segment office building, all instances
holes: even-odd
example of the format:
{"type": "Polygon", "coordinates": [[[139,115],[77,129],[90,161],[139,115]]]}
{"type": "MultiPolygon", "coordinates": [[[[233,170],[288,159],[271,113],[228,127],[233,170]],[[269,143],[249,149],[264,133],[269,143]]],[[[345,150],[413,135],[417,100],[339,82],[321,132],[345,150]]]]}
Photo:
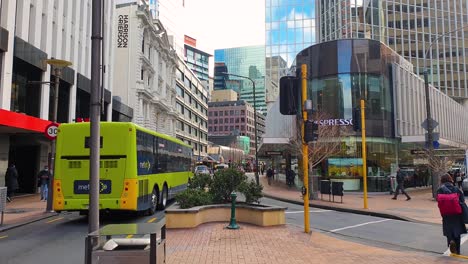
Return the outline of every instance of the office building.
{"type": "Polygon", "coordinates": [[[231,89],[223,89],[221,90],[214,90],[211,94],[211,98],[210,102],[233,101],[235,101],[239,100],[238,95],[239,94],[231,89]]]}
{"type": "Polygon", "coordinates": [[[204,86],[205,90],[209,92],[210,90],[209,64],[209,57],[213,56],[197,48],[196,47],[196,39],[195,39],[186,35],[184,37],[184,58],[185,62],[188,66],[195,74],[197,78],[201,81],[204,86]]]}
{"type": "Polygon", "coordinates": [[[179,57],[178,58],[176,73],[176,81],[175,85],[176,91],[176,110],[178,114],[176,125],[176,137],[185,142],[193,147],[194,158],[199,156],[202,158],[206,156],[208,143],[208,92],[205,88],[204,84],[200,81],[186,63],[179,57]]]}
{"type": "MultiPolygon", "coordinates": [[[[53,118],[53,100],[56,94],[54,90],[55,71],[44,61],[52,58],[69,61],[72,65],[61,70],[60,82],[58,91],[58,104],[57,119],[58,123],[74,122],[76,120],[89,118],[89,105],[91,86],[91,22],[92,0],[75,1],[55,0],[1,0],[0,5],[0,171],[5,171],[9,163],[15,164],[19,174],[19,193],[35,193],[37,186],[36,175],[44,165],[50,165],[50,142],[43,133],[53,118]]],[[[111,113],[118,113],[120,118],[132,118],[132,109],[123,104],[114,104],[111,95],[113,85],[114,35],[114,0],[103,2],[104,19],[103,32],[103,63],[106,70],[103,76],[104,95],[102,120],[111,120],[111,113]]],[[[0,186],[4,186],[4,177],[0,177],[0,186]]]]}
{"type": "Polygon", "coordinates": [[[269,103],[276,101],[279,94],[279,78],[288,74],[289,71],[298,52],[316,43],[317,38],[316,15],[315,0],[284,1],[270,0],[265,0],[265,72],[266,102],[269,103]]]}
{"type": "Polygon", "coordinates": [[[152,18],[148,5],[144,4],[129,3],[116,6],[116,28],[124,27],[128,29],[125,33],[126,41],[121,43],[117,42],[115,49],[114,99],[129,106],[134,109],[133,122],[151,130],[166,134],[175,137],[175,126],[178,115],[175,107],[176,103],[175,86],[175,69],[177,65],[177,55],[169,42],[167,33],[159,20],[152,18]]]}
{"type": "Polygon", "coordinates": [[[195,39],[186,35],[184,37],[184,57],[185,61],[189,67],[195,74],[200,81],[205,82],[208,86],[209,74],[209,59],[212,55],[200,50],[201,49],[196,48],[196,39],[195,39]]]}
{"type": "Polygon", "coordinates": [[[460,0],[447,1],[433,0],[408,1],[396,0],[372,1],[340,0],[320,0],[317,7],[320,11],[319,19],[320,29],[320,42],[337,39],[358,38],[366,38],[381,41],[386,44],[413,64],[415,73],[422,75],[425,68],[429,68],[429,81],[441,91],[468,106],[468,75],[468,56],[467,52],[468,44],[468,27],[464,27],[468,22],[467,14],[468,10],[466,1],[460,0]],[[440,38],[444,33],[449,35],[440,38]]]}
{"type": "Polygon", "coordinates": [[[265,46],[247,46],[245,47],[240,47],[215,50],[215,89],[232,89],[240,94],[240,100],[244,100],[254,106],[253,81],[255,82],[255,104],[257,111],[266,114],[265,91],[265,46]],[[230,75],[222,75],[223,70],[227,73],[234,74],[250,78],[251,80],[230,75]],[[219,87],[223,83],[225,87],[219,87]],[[216,63],[224,63],[224,65],[218,64],[216,63]]]}
{"type": "MultiPolygon", "coordinates": [[[[226,136],[230,135],[247,136],[250,138],[250,146],[251,154],[255,155],[255,133],[254,108],[250,104],[242,100],[232,101],[208,102],[208,132],[209,136],[226,136]]],[[[261,114],[257,112],[257,130],[258,142],[261,142],[261,137],[265,131],[265,117],[261,114]]]]}

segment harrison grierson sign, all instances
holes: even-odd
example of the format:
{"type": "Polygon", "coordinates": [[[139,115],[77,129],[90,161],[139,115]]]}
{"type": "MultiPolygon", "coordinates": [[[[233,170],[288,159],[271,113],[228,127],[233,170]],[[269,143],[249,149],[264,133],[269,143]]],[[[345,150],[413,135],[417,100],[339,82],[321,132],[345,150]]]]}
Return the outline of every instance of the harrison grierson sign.
{"type": "Polygon", "coordinates": [[[118,18],[118,26],[117,45],[118,43],[117,48],[127,48],[128,44],[128,15],[119,15],[118,18]]]}
{"type": "Polygon", "coordinates": [[[324,119],[322,120],[314,120],[313,122],[321,126],[349,126],[353,125],[352,119],[324,119]]]}

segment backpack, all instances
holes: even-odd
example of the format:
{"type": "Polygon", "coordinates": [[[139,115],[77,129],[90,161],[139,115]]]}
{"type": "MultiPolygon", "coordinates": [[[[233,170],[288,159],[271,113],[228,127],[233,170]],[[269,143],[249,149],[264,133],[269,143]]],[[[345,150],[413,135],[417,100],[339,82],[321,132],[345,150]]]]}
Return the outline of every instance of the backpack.
{"type": "Polygon", "coordinates": [[[462,213],[462,209],[459,200],[459,193],[439,193],[441,194],[437,194],[437,201],[441,216],[453,215],[457,215],[462,213]]]}

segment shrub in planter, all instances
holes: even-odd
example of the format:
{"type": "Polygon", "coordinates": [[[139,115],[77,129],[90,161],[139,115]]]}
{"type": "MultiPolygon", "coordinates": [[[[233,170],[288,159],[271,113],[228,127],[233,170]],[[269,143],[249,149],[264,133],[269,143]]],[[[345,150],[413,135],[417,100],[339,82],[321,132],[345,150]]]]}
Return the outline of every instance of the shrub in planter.
{"type": "Polygon", "coordinates": [[[187,189],[182,192],[176,194],[175,199],[178,204],[179,204],[180,208],[184,209],[193,207],[198,206],[211,204],[212,203],[212,199],[211,194],[200,189],[187,189]]]}
{"type": "Polygon", "coordinates": [[[214,203],[223,203],[230,202],[231,198],[230,196],[233,190],[238,190],[241,183],[247,181],[247,176],[242,172],[232,168],[228,168],[221,170],[217,171],[214,176],[208,191],[212,196],[214,203]]]}
{"type": "Polygon", "coordinates": [[[205,190],[205,188],[210,186],[212,180],[210,175],[198,173],[199,174],[196,174],[191,178],[190,183],[188,187],[191,189],[196,189],[205,190]]]}
{"type": "Polygon", "coordinates": [[[257,185],[256,182],[251,180],[251,181],[243,181],[239,187],[239,191],[244,194],[246,203],[255,203],[253,202],[260,203],[259,199],[263,197],[262,190],[263,190],[263,186],[261,185],[257,185]]]}

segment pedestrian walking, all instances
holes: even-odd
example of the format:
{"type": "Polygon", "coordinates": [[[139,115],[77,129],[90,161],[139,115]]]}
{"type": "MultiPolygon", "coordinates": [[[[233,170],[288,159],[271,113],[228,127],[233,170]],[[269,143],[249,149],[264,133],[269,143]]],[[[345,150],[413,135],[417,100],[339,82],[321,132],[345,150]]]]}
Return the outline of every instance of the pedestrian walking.
{"type": "Polygon", "coordinates": [[[446,174],[441,177],[441,185],[437,191],[437,199],[442,218],[443,228],[443,234],[447,239],[447,245],[452,253],[460,254],[460,242],[461,234],[468,233],[464,223],[461,204],[465,203],[464,194],[454,185],[452,177],[448,174],[446,174]],[[456,194],[454,199],[449,199],[451,194],[456,194]]]}
{"type": "Polygon", "coordinates": [[[286,175],[287,185],[290,187],[294,185],[295,173],[292,169],[287,169],[286,171],[286,175]]]}
{"type": "Polygon", "coordinates": [[[10,203],[14,195],[14,193],[18,188],[18,173],[16,168],[14,164],[12,163],[7,169],[7,170],[5,174],[5,182],[7,189],[7,201],[10,203]]]}
{"type": "Polygon", "coordinates": [[[48,169],[48,166],[44,166],[44,169],[40,171],[37,177],[40,184],[41,200],[42,201],[47,201],[48,195],[48,188],[49,182],[51,175],[48,169]]]}
{"type": "Polygon", "coordinates": [[[458,170],[454,173],[454,177],[455,181],[459,188],[462,188],[462,180],[463,182],[462,176],[459,170],[458,170]]]}
{"type": "Polygon", "coordinates": [[[401,172],[400,167],[399,169],[398,167],[396,176],[397,184],[397,185],[394,196],[394,197],[391,199],[396,200],[399,194],[400,189],[402,193],[403,194],[408,198],[406,199],[407,201],[411,200],[411,197],[405,192],[404,187],[404,176],[401,172]]]}
{"type": "Polygon", "coordinates": [[[274,172],[272,168],[270,167],[269,167],[266,172],[267,179],[268,181],[268,185],[271,185],[272,180],[274,176],[274,172]]]}

